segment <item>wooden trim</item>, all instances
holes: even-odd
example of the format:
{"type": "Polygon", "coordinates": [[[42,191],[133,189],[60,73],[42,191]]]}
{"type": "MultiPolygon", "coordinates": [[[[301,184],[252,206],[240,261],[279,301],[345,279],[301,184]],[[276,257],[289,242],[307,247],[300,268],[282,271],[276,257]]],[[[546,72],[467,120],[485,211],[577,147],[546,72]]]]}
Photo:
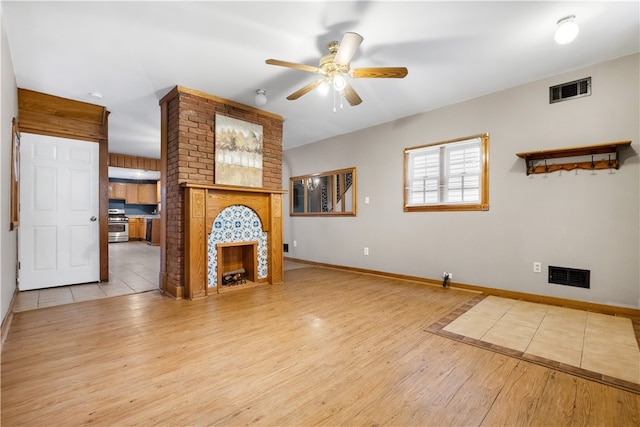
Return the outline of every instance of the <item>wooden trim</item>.
{"type": "Polygon", "coordinates": [[[19,121],[21,132],[97,142],[106,137],[107,128],[106,123],[107,113],[105,107],[19,88],[18,93],[19,121]]]}
{"type": "Polygon", "coordinates": [[[171,98],[175,97],[179,93],[183,93],[207,99],[215,102],[244,110],[281,121],[285,121],[282,116],[272,113],[250,106],[226,99],[208,94],[207,93],[191,89],[178,85],[171,90],[160,100],[160,104],[166,103],[171,98]]]}
{"type": "Polygon", "coordinates": [[[108,153],[108,165],[114,167],[145,170],[150,171],[160,171],[161,169],[160,160],[158,159],[114,153],[108,153]]]}
{"type": "Polygon", "coordinates": [[[182,288],[177,292],[175,287],[171,287],[174,292],[170,292],[167,287],[167,279],[166,275],[167,265],[166,249],[167,251],[166,239],[167,217],[166,211],[167,207],[166,200],[167,170],[168,146],[168,107],[167,103],[160,103],[161,115],[161,147],[160,170],[161,177],[160,182],[160,220],[160,256],[159,285],[160,289],[171,294],[175,297],[182,298],[182,288]],[[165,213],[161,213],[164,209],[165,213]],[[178,297],[177,293],[181,294],[178,297]]]}
{"type": "Polygon", "coordinates": [[[268,245],[268,262],[269,266],[268,273],[268,281],[272,284],[281,284],[284,280],[283,268],[284,264],[283,259],[283,220],[282,216],[283,204],[283,198],[282,194],[272,194],[270,198],[270,213],[269,217],[270,225],[269,224],[270,233],[268,245]]]}
{"type": "Polygon", "coordinates": [[[440,142],[407,148],[405,148],[403,158],[403,208],[404,212],[464,211],[488,211],[490,206],[489,203],[489,169],[490,140],[489,133],[476,134],[477,135],[440,142]],[[480,199],[479,203],[471,204],[455,203],[408,205],[408,186],[407,165],[409,161],[410,151],[429,147],[444,146],[450,144],[471,140],[478,138],[481,140],[481,150],[482,162],[481,179],[482,185],[480,199]]]}
{"type": "Polygon", "coordinates": [[[105,129],[105,138],[99,141],[99,223],[100,279],[101,283],[109,281],[109,276],[108,221],[107,222],[109,203],[109,193],[108,170],[107,160],[108,154],[108,137],[105,129]]]}
{"type": "Polygon", "coordinates": [[[206,201],[207,197],[206,190],[202,189],[189,189],[184,196],[184,237],[185,241],[184,266],[184,280],[185,296],[190,299],[201,298],[207,296],[208,287],[207,280],[207,272],[208,268],[207,257],[207,239],[208,233],[205,227],[206,219],[206,201]]]}
{"type": "Polygon", "coordinates": [[[19,224],[19,213],[20,191],[20,183],[19,179],[20,171],[20,133],[18,123],[15,117],[12,119],[11,154],[11,162],[10,166],[11,170],[10,197],[10,231],[18,229],[19,224]]]}
{"type": "MultiPolygon", "coordinates": [[[[184,277],[185,297],[190,299],[199,298],[207,295],[211,290],[208,285],[208,238],[213,222],[218,214],[224,209],[232,205],[243,205],[253,210],[260,219],[263,231],[268,233],[267,248],[268,275],[267,280],[270,284],[283,282],[282,225],[282,191],[277,190],[273,191],[253,188],[242,190],[243,187],[215,186],[206,186],[183,184],[184,192],[184,224],[183,228],[184,238],[184,277]]],[[[219,286],[216,292],[220,291],[219,286]]]]}
{"type": "Polygon", "coordinates": [[[3,320],[0,329],[0,345],[3,346],[13,320],[13,308],[19,291],[17,286],[16,286],[8,309],[7,314],[3,320]]]}
{"type": "MultiPolygon", "coordinates": [[[[450,287],[490,295],[533,302],[601,313],[629,317],[640,317],[640,309],[631,308],[588,302],[520,292],[459,283],[450,282],[450,287]]],[[[443,281],[419,277],[351,267],[330,264],[285,257],[284,259],[289,261],[323,267],[342,270],[412,281],[422,283],[433,285],[440,285],[443,281]]]]}
{"type": "MultiPolygon", "coordinates": [[[[299,216],[303,217],[322,216],[342,217],[347,216],[357,216],[357,167],[352,167],[297,176],[289,178],[289,190],[292,197],[289,198],[289,215],[292,217],[299,216]],[[340,181],[341,189],[340,195],[345,196],[345,180],[344,175],[350,173],[351,175],[351,205],[347,210],[345,198],[341,196],[341,209],[337,211],[334,208],[331,212],[317,211],[308,212],[310,195],[310,191],[307,186],[309,179],[327,177],[329,182],[329,186],[334,187],[337,179],[336,176],[339,175],[343,177],[340,181]],[[303,212],[294,212],[294,184],[302,180],[303,198],[303,212]]],[[[335,199],[336,193],[333,189],[330,193],[335,197],[332,201],[335,207],[336,200],[335,199]]]]}
{"type": "Polygon", "coordinates": [[[108,262],[108,226],[106,222],[108,207],[108,119],[109,113],[106,108],[102,106],[60,97],[24,89],[18,88],[18,122],[21,133],[30,133],[99,143],[99,176],[99,207],[100,223],[99,228],[100,274],[100,281],[109,281],[108,262]]]}
{"type": "Polygon", "coordinates": [[[177,299],[181,299],[185,297],[184,288],[184,286],[176,286],[170,283],[167,283],[165,279],[165,281],[163,291],[177,299]]]}
{"type": "Polygon", "coordinates": [[[209,185],[189,183],[183,183],[180,185],[184,188],[205,189],[209,190],[232,191],[245,192],[258,193],[262,193],[269,194],[267,193],[278,194],[286,194],[287,190],[266,189],[262,188],[254,187],[232,186],[226,185],[214,185],[216,184],[209,185]]]}

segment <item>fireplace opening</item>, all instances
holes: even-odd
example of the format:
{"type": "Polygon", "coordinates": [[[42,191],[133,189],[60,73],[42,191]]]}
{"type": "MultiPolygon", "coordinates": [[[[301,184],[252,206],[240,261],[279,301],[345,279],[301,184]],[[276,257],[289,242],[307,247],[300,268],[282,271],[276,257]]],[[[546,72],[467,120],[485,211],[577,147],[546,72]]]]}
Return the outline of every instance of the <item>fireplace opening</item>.
{"type": "Polygon", "coordinates": [[[221,243],[217,243],[217,268],[218,272],[217,279],[217,288],[218,292],[224,292],[225,290],[241,288],[257,284],[257,248],[258,242],[254,241],[252,242],[243,242],[221,243]]]}

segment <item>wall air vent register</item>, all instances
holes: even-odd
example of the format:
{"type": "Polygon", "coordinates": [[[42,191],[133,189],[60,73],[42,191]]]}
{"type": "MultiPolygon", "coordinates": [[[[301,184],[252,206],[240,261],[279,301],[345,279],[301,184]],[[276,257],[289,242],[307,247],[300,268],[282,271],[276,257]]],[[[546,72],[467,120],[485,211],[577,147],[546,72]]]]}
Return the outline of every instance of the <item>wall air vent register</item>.
{"type": "Polygon", "coordinates": [[[592,95],[591,94],[591,77],[587,77],[582,79],[553,86],[549,88],[549,100],[550,104],[592,95]]]}
{"type": "Polygon", "coordinates": [[[549,283],[585,288],[590,289],[590,270],[586,270],[553,266],[549,266],[548,273],[549,283]]]}

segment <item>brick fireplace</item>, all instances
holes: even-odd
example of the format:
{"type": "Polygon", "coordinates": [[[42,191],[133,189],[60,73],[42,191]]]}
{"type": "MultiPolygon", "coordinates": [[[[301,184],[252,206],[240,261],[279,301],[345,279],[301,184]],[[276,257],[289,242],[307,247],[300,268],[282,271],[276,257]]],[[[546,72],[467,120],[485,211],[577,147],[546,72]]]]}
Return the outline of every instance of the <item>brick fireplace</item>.
{"type": "Polygon", "coordinates": [[[215,227],[216,217],[240,210],[247,216],[255,216],[261,231],[254,230],[246,242],[256,242],[256,269],[251,282],[273,284],[282,282],[282,197],[285,192],[282,188],[282,118],[274,114],[200,92],[177,86],[160,100],[162,149],[161,158],[161,177],[162,187],[160,288],[167,293],[179,298],[201,298],[218,291],[218,273],[223,273],[217,264],[219,244],[235,246],[242,242],[235,237],[229,241],[219,241],[215,227]],[[215,182],[215,114],[219,114],[263,126],[263,138],[262,188],[221,185],[215,182]],[[212,256],[212,250],[216,250],[216,255],[212,256]]]}

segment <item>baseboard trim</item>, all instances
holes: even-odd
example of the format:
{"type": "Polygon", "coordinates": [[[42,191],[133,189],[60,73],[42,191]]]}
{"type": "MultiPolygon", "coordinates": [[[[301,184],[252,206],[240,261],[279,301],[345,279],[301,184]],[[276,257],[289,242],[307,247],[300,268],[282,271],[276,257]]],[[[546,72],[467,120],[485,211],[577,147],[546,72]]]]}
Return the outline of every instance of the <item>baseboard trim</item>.
{"type": "Polygon", "coordinates": [[[17,287],[16,287],[6,315],[2,322],[0,329],[0,346],[3,346],[6,338],[8,334],[13,318],[13,310],[14,304],[16,300],[16,297],[19,291],[17,287]]]}
{"type": "MultiPolygon", "coordinates": [[[[490,295],[532,302],[590,311],[605,314],[622,316],[627,317],[640,317],[640,309],[616,306],[541,295],[479,286],[461,283],[450,282],[449,287],[459,289],[478,292],[490,295]]],[[[398,279],[407,280],[432,285],[441,285],[443,281],[419,277],[353,267],[336,265],[285,257],[284,259],[288,261],[322,267],[342,270],[366,274],[370,274],[398,279]]]]}

